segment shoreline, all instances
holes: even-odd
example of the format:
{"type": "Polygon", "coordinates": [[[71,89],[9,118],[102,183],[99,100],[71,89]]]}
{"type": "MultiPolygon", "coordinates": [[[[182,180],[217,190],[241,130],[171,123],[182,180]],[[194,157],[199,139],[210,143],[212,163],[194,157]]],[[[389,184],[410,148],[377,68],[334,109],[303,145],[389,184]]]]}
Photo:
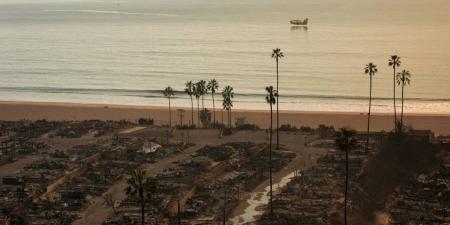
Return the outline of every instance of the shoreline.
{"type": "MultiPolygon", "coordinates": [[[[87,120],[91,119],[106,120],[128,120],[135,121],[141,118],[153,118],[156,125],[168,124],[169,118],[168,111],[168,107],[156,106],[101,104],[68,103],[50,102],[0,101],[0,120],[8,120],[13,121],[26,119],[31,120],[47,119],[48,120],[87,120]]],[[[363,112],[329,112],[280,110],[280,124],[289,124],[297,126],[307,126],[316,127],[320,124],[330,125],[338,128],[343,127],[347,127],[362,131],[366,130],[367,122],[367,113],[363,112]]],[[[446,135],[450,134],[450,114],[438,113],[404,113],[405,124],[410,125],[417,129],[428,129],[433,131],[437,134],[441,134],[446,135]]],[[[253,123],[262,128],[268,128],[269,110],[241,109],[232,110],[232,121],[239,117],[245,117],[249,123],[253,123]]],[[[372,113],[371,122],[372,131],[378,131],[383,130],[388,131],[392,129],[393,125],[393,117],[392,113],[372,113]]],[[[180,121],[178,109],[185,109],[183,123],[188,124],[191,120],[191,109],[182,107],[172,107],[172,121],[178,125],[180,121]]],[[[222,123],[222,114],[220,109],[216,107],[216,120],[222,123]]],[[[196,121],[196,112],[194,112],[194,124],[196,121]]],[[[225,112],[224,114],[224,123],[226,119],[225,112]]]]}

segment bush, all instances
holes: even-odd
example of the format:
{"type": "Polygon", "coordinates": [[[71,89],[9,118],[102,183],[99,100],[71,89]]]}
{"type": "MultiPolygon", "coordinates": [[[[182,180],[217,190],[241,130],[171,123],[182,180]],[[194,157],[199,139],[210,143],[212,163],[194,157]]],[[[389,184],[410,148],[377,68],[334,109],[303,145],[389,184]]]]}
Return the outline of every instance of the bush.
{"type": "Polygon", "coordinates": [[[328,126],[321,124],[320,124],[316,130],[319,134],[322,137],[320,138],[325,138],[334,137],[336,132],[335,128],[332,126],[328,126]]]}
{"type": "Polygon", "coordinates": [[[251,124],[247,122],[245,117],[240,117],[238,118],[237,118],[235,123],[236,129],[241,130],[256,130],[260,128],[257,125],[253,124],[251,124]]]}
{"type": "Polygon", "coordinates": [[[284,124],[280,126],[279,130],[282,131],[295,131],[297,130],[296,126],[292,126],[291,124],[284,124]]]}
{"type": "Polygon", "coordinates": [[[253,124],[243,124],[245,125],[241,125],[237,127],[236,128],[236,129],[241,130],[256,130],[260,129],[257,125],[253,124]]]}
{"type": "Polygon", "coordinates": [[[196,128],[195,124],[191,125],[186,125],[186,124],[182,126],[178,125],[177,126],[176,125],[177,129],[183,129],[181,130],[186,129],[196,129],[196,128]]]}
{"type": "Polygon", "coordinates": [[[140,125],[154,125],[154,120],[150,118],[146,119],[148,118],[139,118],[138,123],[140,125]]]}
{"type": "Polygon", "coordinates": [[[209,110],[205,108],[206,109],[201,110],[200,113],[200,119],[202,124],[205,128],[210,126],[211,122],[211,112],[209,110]]]}
{"type": "Polygon", "coordinates": [[[301,126],[300,129],[301,132],[309,133],[313,133],[314,131],[314,129],[308,126],[301,126]]]}
{"type": "Polygon", "coordinates": [[[226,125],[222,123],[216,123],[212,125],[214,126],[213,127],[217,129],[222,130],[226,128],[226,125]]]}
{"type": "Polygon", "coordinates": [[[226,129],[223,129],[222,135],[225,135],[223,136],[227,135],[231,135],[232,133],[232,129],[228,128],[224,128],[226,129]]]}

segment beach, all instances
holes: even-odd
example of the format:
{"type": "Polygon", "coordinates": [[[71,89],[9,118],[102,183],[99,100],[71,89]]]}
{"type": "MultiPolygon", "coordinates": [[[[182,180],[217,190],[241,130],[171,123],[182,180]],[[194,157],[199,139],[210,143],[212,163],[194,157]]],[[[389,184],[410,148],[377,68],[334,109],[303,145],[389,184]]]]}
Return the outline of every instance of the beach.
{"type": "MultiPolygon", "coordinates": [[[[0,113],[0,120],[21,120],[23,119],[34,120],[44,119],[49,120],[63,120],[67,121],[76,120],[125,120],[136,121],[140,118],[149,118],[154,119],[156,125],[161,125],[168,124],[169,118],[168,107],[150,106],[116,105],[94,104],[61,103],[43,102],[12,102],[4,101],[0,103],[1,110],[0,113]]],[[[320,112],[292,111],[280,110],[280,124],[289,124],[297,126],[304,126],[317,127],[320,123],[337,128],[346,127],[361,131],[365,131],[367,127],[367,113],[343,112],[320,112]]],[[[444,114],[404,114],[405,124],[416,129],[424,129],[431,130],[437,135],[450,135],[450,115],[444,114]]],[[[267,128],[269,124],[269,110],[232,110],[233,123],[236,118],[245,117],[247,122],[255,124],[262,128],[267,128]]],[[[393,115],[388,113],[374,113],[371,117],[371,131],[390,131],[393,126],[393,115]]],[[[180,120],[178,108],[172,106],[172,119],[173,123],[179,124],[180,120]]],[[[183,124],[189,124],[191,120],[191,112],[190,108],[184,108],[184,113],[183,124]]],[[[216,120],[222,123],[222,111],[216,108],[216,120]]],[[[194,122],[196,122],[196,110],[194,107],[194,122]]],[[[224,121],[226,124],[226,113],[224,113],[224,121]]]]}

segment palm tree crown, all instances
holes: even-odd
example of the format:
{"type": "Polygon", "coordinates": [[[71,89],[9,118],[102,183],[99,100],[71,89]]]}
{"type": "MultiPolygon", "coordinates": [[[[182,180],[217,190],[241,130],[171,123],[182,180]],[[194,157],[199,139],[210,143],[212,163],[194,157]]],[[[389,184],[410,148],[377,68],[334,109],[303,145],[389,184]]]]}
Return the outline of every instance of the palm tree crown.
{"type": "Polygon", "coordinates": [[[231,127],[231,108],[233,107],[233,103],[232,100],[234,97],[234,92],[232,87],[228,85],[228,86],[225,87],[222,92],[223,102],[223,108],[227,110],[228,112],[228,122],[230,129],[231,127]]]}
{"type": "Polygon", "coordinates": [[[174,92],[172,88],[169,86],[165,88],[163,92],[164,96],[169,98],[173,96],[174,96],[174,92]]]}
{"type": "Polygon", "coordinates": [[[372,63],[370,63],[366,65],[365,70],[365,74],[368,74],[370,76],[374,76],[378,71],[378,70],[376,65],[372,63]]]}
{"type": "Polygon", "coordinates": [[[356,133],[354,130],[349,130],[341,127],[340,132],[338,132],[335,140],[335,144],[338,149],[342,151],[347,151],[355,148],[356,146],[357,141],[355,137],[356,133]]]}
{"type": "Polygon", "coordinates": [[[277,60],[284,57],[284,53],[280,50],[282,49],[277,48],[275,49],[273,49],[272,58],[275,58],[277,60]]]}
{"type": "Polygon", "coordinates": [[[207,90],[208,90],[212,93],[216,93],[217,89],[218,91],[219,85],[216,79],[213,79],[209,81],[207,85],[207,90]]]}
{"type": "Polygon", "coordinates": [[[145,171],[138,169],[137,169],[133,171],[132,176],[131,178],[127,180],[128,185],[125,190],[126,194],[134,195],[138,194],[139,189],[143,188],[145,180],[145,171]]]}
{"type": "Polygon", "coordinates": [[[203,96],[208,93],[206,92],[208,91],[206,85],[206,81],[202,80],[201,80],[196,83],[196,89],[198,93],[199,97],[202,97],[202,108],[204,108],[204,98],[203,96]]]}
{"type": "Polygon", "coordinates": [[[224,99],[224,103],[223,104],[225,109],[229,109],[233,107],[232,100],[233,97],[234,99],[234,92],[232,87],[228,85],[228,86],[225,87],[222,92],[222,95],[224,99]]]}
{"type": "Polygon", "coordinates": [[[402,70],[404,71],[397,73],[397,84],[400,85],[408,85],[410,84],[410,80],[411,76],[410,72],[406,70],[402,70]]]}
{"type": "Polygon", "coordinates": [[[216,79],[213,79],[209,81],[207,85],[207,90],[209,90],[212,96],[213,104],[213,124],[216,124],[215,109],[215,101],[214,96],[219,87],[219,85],[216,79]]]}
{"type": "Polygon", "coordinates": [[[391,67],[395,68],[400,66],[401,64],[400,57],[396,55],[392,55],[390,59],[389,60],[388,65],[391,67]]]}
{"type": "Polygon", "coordinates": [[[194,85],[195,84],[191,81],[187,81],[189,82],[186,82],[184,91],[190,96],[191,96],[195,93],[193,91],[194,85]]]}
{"type": "Polygon", "coordinates": [[[266,86],[266,90],[267,94],[265,98],[267,103],[270,104],[274,105],[276,102],[277,91],[275,90],[274,90],[273,86],[268,86],[267,88],[266,86]]]}

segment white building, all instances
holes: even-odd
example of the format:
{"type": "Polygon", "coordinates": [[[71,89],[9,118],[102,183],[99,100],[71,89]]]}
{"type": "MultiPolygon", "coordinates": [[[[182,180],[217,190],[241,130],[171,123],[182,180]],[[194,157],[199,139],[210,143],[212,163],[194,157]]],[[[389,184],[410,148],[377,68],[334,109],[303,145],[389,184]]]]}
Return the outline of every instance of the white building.
{"type": "Polygon", "coordinates": [[[144,143],[142,148],[142,152],[147,153],[153,153],[159,150],[162,146],[158,144],[151,142],[145,141],[145,143],[144,143]]]}

